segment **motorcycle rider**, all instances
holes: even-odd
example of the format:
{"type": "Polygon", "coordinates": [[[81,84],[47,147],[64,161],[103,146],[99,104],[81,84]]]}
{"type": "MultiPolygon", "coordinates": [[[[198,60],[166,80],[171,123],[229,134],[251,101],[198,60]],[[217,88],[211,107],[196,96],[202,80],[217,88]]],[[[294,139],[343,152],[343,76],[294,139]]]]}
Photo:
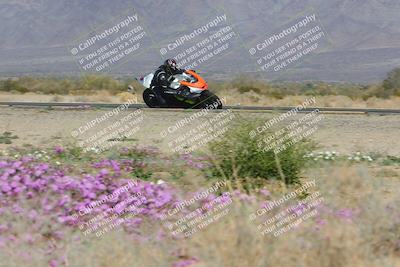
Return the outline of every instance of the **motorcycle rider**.
{"type": "Polygon", "coordinates": [[[151,87],[153,90],[155,94],[158,101],[161,105],[165,105],[166,103],[165,99],[162,96],[165,89],[169,87],[174,79],[174,75],[178,74],[182,74],[185,70],[183,69],[179,69],[177,65],[177,63],[175,59],[170,58],[170,59],[165,60],[164,64],[162,65],[155,71],[153,79],[151,83],[151,87]]]}

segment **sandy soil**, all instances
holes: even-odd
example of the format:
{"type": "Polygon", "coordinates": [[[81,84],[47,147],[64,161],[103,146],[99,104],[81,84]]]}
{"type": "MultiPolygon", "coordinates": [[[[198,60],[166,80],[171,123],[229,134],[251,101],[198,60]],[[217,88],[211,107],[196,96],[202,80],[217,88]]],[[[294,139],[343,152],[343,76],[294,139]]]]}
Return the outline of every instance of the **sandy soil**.
{"type": "MultiPolygon", "coordinates": [[[[102,116],[111,110],[85,110],[57,109],[53,110],[5,107],[0,107],[0,133],[7,131],[17,135],[19,139],[14,139],[12,145],[0,144],[0,149],[28,144],[40,147],[46,147],[61,144],[77,143],[90,137],[120,120],[129,116],[131,121],[137,119],[138,123],[134,125],[139,130],[121,144],[125,146],[136,144],[159,147],[165,152],[171,152],[169,142],[202,123],[205,119],[209,119],[218,116],[216,112],[211,113],[186,125],[179,131],[172,133],[168,132],[177,122],[192,115],[195,111],[143,110],[141,114],[133,115],[134,110],[125,111],[102,122],[97,124],[83,133],[79,133],[76,138],[70,134],[83,129],[92,121],[102,116]],[[167,137],[160,136],[167,130],[167,137]],[[139,122],[139,117],[143,119],[139,122]]],[[[368,153],[372,152],[400,156],[400,116],[390,115],[383,116],[373,115],[326,114],[324,119],[318,123],[318,129],[311,137],[318,142],[323,150],[334,150],[345,154],[359,151],[368,153]]],[[[267,120],[277,115],[270,113],[261,113],[241,112],[240,115],[249,119],[258,118],[267,120]]]]}
{"type": "MultiPolygon", "coordinates": [[[[15,102],[13,101],[20,102],[18,101],[25,102],[93,102],[116,103],[120,103],[124,99],[119,95],[114,96],[109,94],[108,92],[101,92],[95,95],[51,95],[31,93],[19,94],[8,93],[4,92],[0,92],[0,101],[7,102],[15,102]]],[[[120,94],[125,94],[124,92],[120,94]]]]}

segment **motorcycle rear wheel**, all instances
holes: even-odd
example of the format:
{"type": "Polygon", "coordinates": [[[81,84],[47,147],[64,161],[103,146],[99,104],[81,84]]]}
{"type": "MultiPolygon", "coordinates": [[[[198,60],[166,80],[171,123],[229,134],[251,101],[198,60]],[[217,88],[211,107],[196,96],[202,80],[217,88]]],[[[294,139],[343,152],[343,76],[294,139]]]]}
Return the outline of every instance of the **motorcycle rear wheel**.
{"type": "Polygon", "coordinates": [[[157,99],[155,93],[150,89],[148,88],[144,90],[143,95],[143,99],[146,105],[151,108],[156,108],[160,106],[160,105],[157,99]]]}

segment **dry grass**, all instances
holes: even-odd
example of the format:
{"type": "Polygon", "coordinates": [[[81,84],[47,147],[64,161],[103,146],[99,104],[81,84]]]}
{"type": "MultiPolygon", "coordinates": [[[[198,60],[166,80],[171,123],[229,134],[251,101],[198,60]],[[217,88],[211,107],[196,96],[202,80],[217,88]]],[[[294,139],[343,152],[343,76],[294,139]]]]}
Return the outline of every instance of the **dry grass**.
{"type": "Polygon", "coordinates": [[[115,103],[119,103],[123,102],[125,98],[118,95],[112,95],[106,91],[100,91],[95,94],[89,95],[50,95],[31,93],[22,94],[0,93],[0,101],[10,101],[8,102],[16,101],[39,102],[92,102],[115,103]]]}
{"type": "MultiPolygon", "coordinates": [[[[294,106],[302,103],[312,96],[306,96],[302,95],[294,96],[289,95],[279,99],[274,98],[259,94],[252,91],[243,93],[239,93],[235,88],[230,90],[221,90],[218,95],[225,98],[228,105],[235,105],[239,104],[243,106],[250,106],[254,105],[259,106],[294,106]]],[[[329,95],[327,96],[316,96],[316,106],[321,107],[342,107],[365,108],[398,108],[400,105],[400,97],[393,96],[387,99],[373,97],[366,100],[358,99],[352,99],[348,96],[336,95],[329,95]]]]}
{"type": "Polygon", "coordinates": [[[395,222],[391,213],[385,208],[389,202],[393,203],[396,190],[390,196],[385,192],[388,188],[378,180],[369,176],[366,168],[350,168],[346,167],[333,170],[324,170],[320,178],[317,178],[317,188],[325,199],[325,204],[333,208],[349,208],[358,209],[362,211],[353,222],[347,222],[330,215],[323,215],[328,223],[317,231],[313,231],[315,224],[310,220],[305,222],[298,228],[279,237],[270,236],[265,238],[255,231],[256,227],[247,220],[248,214],[245,207],[236,207],[224,223],[213,225],[207,230],[189,240],[187,245],[191,250],[193,255],[198,255],[203,261],[203,266],[258,266],[268,267],[285,266],[289,267],[294,266],[324,267],[337,266],[400,266],[400,247],[399,240],[400,236],[399,221],[395,222]]]}
{"type": "MultiPolygon", "coordinates": [[[[400,184],[398,178],[381,178],[371,177],[368,168],[364,166],[337,166],[323,169],[313,169],[309,175],[316,179],[316,188],[321,194],[327,207],[332,209],[349,208],[360,211],[352,221],[339,218],[331,213],[321,213],[321,218],[326,219],[326,224],[316,229],[317,226],[313,219],[309,219],[296,228],[278,237],[261,235],[257,230],[257,224],[249,221],[248,216],[259,207],[255,205],[243,204],[235,201],[230,208],[229,214],[219,221],[196,233],[190,239],[180,240],[167,238],[136,241],[120,230],[109,233],[100,238],[87,238],[67,244],[65,251],[68,266],[96,266],[137,267],[170,266],[177,259],[170,254],[179,251],[180,258],[195,256],[200,262],[192,266],[203,267],[219,267],[223,266],[236,267],[248,266],[257,267],[297,267],[301,266],[314,267],[330,267],[334,266],[363,267],[375,266],[386,267],[400,266],[400,221],[398,208],[391,212],[387,207],[390,203],[394,208],[399,206],[397,189],[400,184]]],[[[37,248],[31,261],[25,261],[13,254],[5,254],[5,249],[0,254],[0,266],[45,266],[47,259],[41,258],[37,248]]],[[[143,237],[148,235],[157,236],[157,227],[153,225],[143,230],[143,237]]],[[[33,251],[33,247],[19,247],[18,250],[33,251]]]]}

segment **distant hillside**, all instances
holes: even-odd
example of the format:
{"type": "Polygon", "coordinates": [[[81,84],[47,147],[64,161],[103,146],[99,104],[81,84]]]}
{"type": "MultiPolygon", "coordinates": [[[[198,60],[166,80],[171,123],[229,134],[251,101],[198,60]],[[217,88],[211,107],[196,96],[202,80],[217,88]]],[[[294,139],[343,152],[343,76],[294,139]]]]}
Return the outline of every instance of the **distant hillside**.
{"type": "Polygon", "coordinates": [[[74,46],[80,37],[93,35],[115,24],[127,12],[135,8],[149,38],[146,49],[140,55],[132,57],[127,61],[112,68],[111,73],[119,75],[140,74],[149,71],[160,63],[162,59],[159,53],[159,47],[203,25],[217,15],[227,14],[227,25],[231,25],[239,37],[229,53],[209,64],[202,66],[201,71],[208,77],[225,78],[237,73],[249,72],[253,73],[257,70],[255,60],[250,57],[248,49],[272,34],[283,29],[304,15],[315,13],[327,36],[323,46],[294,66],[290,66],[284,72],[277,75],[255,74],[269,79],[292,80],[318,80],[367,82],[381,80],[390,69],[400,66],[400,2],[396,0],[340,0],[334,1],[312,0],[212,0],[138,1],[117,0],[113,1],[99,0],[89,0],[85,1],[67,0],[52,1],[48,0],[0,0],[0,75],[42,75],[51,74],[64,75],[77,74],[81,72],[69,50],[74,46]]]}

